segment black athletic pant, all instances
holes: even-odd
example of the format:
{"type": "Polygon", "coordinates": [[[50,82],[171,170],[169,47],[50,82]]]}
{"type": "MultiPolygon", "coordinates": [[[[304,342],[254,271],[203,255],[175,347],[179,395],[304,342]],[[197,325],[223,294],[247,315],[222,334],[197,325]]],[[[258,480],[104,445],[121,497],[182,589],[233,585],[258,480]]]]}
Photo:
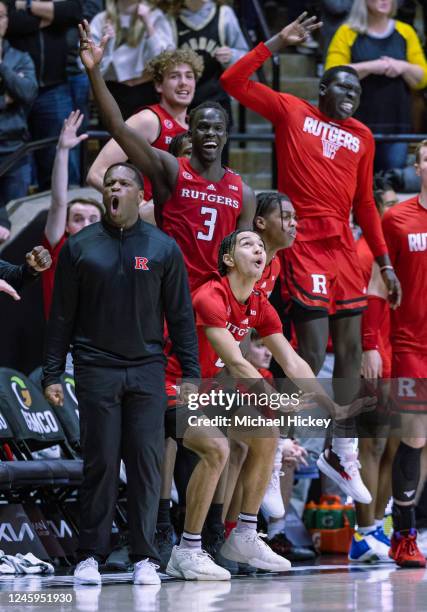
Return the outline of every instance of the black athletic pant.
{"type": "Polygon", "coordinates": [[[84,467],[84,477],[80,492],[80,533],[78,558],[82,559],[91,556],[102,558],[110,553],[110,537],[119,483],[120,458],[125,462],[127,478],[128,519],[132,557],[134,561],[147,557],[158,560],[158,553],[154,544],[154,538],[160,493],[160,469],[164,451],[164,418],[166,406],[166,398],[164,382],[164,363],[152,362],[142,366],[126,368],[114,368],[75,365],[76,394],[79,403],[81,442],[84,467]]]}

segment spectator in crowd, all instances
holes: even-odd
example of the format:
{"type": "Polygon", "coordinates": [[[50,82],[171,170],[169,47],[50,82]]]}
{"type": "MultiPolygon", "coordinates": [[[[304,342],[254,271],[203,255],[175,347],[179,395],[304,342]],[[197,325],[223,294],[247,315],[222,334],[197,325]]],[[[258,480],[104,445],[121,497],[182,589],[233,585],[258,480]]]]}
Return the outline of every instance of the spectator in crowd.
{"type": "MultiPolygon", "coordinates": [[[[8,6],[6,0],[0,0],[0,166],[24,141],[28,140],[27,112],[31,103],[37,95],[37,84],[34,65],[29,55],[12,47],[4,38],[8,25],[8,6]]],[[[26,195],[30,182],[31,167],[29,158],[26,156],[21,159],[5,173],[0,176],[0,244],[9,238],[10,232],[10,224],[5,207],[9,201],[26,195]]]]}
{"type": "Polygon", "coordinates": [[[420,6],[422,10],[422,14],[424,30],[424,47],[425,45],[425,38],[427,34],[427,0],[398,0],[398,8],[397,17],[402,21],[414,26],[415,17],[416,15],[417,7],[420,6]]]}
{"type": "Polygon", "coordinates": [[[323,25],[321,32],[322,52],[323,57],[326,57],[327,50],[334,35],[339,26],[341,25],[350,12],[354,0],[321,0],[321,18],[323,25]]]}
{"type": "MultiPolygon", "coordinates": [[[[300,14],[305,11],[312,7],[309,5],[314,4],[309,0],[287,0],[287,21],[292,22],[297,19],[300,14]]],[[[306,54],[312,54],[316,52],[319,45],[310,32],[307,36],[305,40],[296,45],[296,49],[299,53],[306,54]]]]}
{"type": "Polygon", "coordinates": [[[135,4],[134,0],[106,0],[106,10],[95,16],[91,23],[91,29],[93,40],[98,44],[105,35],[109,37],[105,50],[101,68],[102,73],[109,89],[116,100],[125,119],[127,119],[143,106],[156,103],[157,97],[150,76],[143,73],[148,61],[155,57],[163,51],[174,47],[171,25],[162,10],[155,8],[155,2],[145,1],[135,4]]]}
{"type": "Polygon", "coordinates": [[[87,226],[100,221],[103,211],[101,204],[97,200],[90,198],[75,198],[68,202],[68,164],[70,151],[88,137],[86,133],[77,137],[77,133],[83,121],[83,116],[78,110],[71,112],[65,121],[58,142],[52,176],[52,186],[51,203],[45,227],[44,246],[48,249],[53,261],[52,267],[47,274],[43,276],[43,287],[44,309],[46,320],[49,316],[53,291],[55,272],[59,254],[68,236],[76,234],[82,229],[87,226]]]}
{"type": "MultiPolygon", "coordinates": [[[[74,25],[67,30],[67,43],[68,47],[67,62],[67,78],[71,93],[73,110],[79,109],[84,117],[81,129],[84,133],[87,131],[89,123],[89,84],[87,76],[78,60],[78,28],[74,25]]],[[[83,18],[89,21],[93,19],[95,15],[101,12],[104,6],[103,0],[82,0],[82,10],[83,18]]],[[[80,152],[81,146],[77,146],[70,154],[71,177],[78,177],[78,184],[81,184],[80,167],[80,152]]]]}
{"type": "Polygon", "coordinates": [[[0,259],[0,291],[9,295],[16,301],[20,300],[20,295],[16,292],[39,276],[39,273],[48,269],[51,265],[52,261],[49,253],[43,246],[35,246],[30,253],[26,253],[26,263],[19,265],[14,265],[0,259]]]}
{"type": "MultiPolygon", "coordinates": [[[[36,67],[36,73],[39,85],[39,92],[29,115],[29,127],[32,139],[37,140],[59,135],[64,120],[72,110],[72,100],[66,72],[67,56],[67,31],[70,26],[75,25],[82,19],[82,0],[62,0],[58,2],[31,0],[9,0],[9,24],[7,36],[13,46],[30,54],[36,67]]],[[[38,186],[41,191],[50,188],[52,170],[55,154],[55,145],[34,152],[36,165],[38,186]]],[[[78,177],[71,176],[71,183],[78,183],[78,177]]]]}
{"type": "MultiPolygon", "coordinates": [[[[204,59],[204,72],[198,81],[192,107],[194,107],[207,100],[219,102],[228,112],[232,119],[230,98],[220,85],[219,79],[224,70],[243,56],[248,50],[248,45],[243,35],[237,18],[232,8],[221,1],[203,0],[174,0],[172,3],[175,14],[175,18],[173,22],[175,41],[178,48],[193,49],[204,59]]],[[[228,160],[228,146],[222,156],[225,164],[228,160]]]]}
{"type": "MultiPolygon", "coordinates": [[[[392,19],[396,9],[396,0],[355,0],[347,22],[338,29],[332,41],[328,51],[325,68],[348,64],[356,70],[362,82],[362,91],[359,108],[355,116],[369,127],[374,133],[407,133],[411,131],[411,89],[423,89],[427,84],[427,63],[419,39],[413,28],[405,23],[392,19]]],[[[407,143],[377,143],[375,161],[375,170],[405,167],[407,155],[407,143]]]]}

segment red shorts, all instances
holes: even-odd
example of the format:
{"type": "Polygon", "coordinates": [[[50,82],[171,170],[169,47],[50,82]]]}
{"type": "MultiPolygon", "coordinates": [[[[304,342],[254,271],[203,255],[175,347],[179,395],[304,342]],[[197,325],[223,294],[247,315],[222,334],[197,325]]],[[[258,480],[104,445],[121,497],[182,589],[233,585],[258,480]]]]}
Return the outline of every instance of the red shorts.
{"type": "Polygon", "coordinates": [[[292,247],[286,250],[284,260],[285,266],[284,275],[285,283],[282,283],[282,297],[289,305],[294,302],[309,310],[323,310],[327,316],[346,312],[359,313],[367,307],[366,289],[356,250],[344,248],[338,236],[321,240],[311,241],[296,241],[292,247]]]}
{"type": "Polygon", "coordinates": [[[402,352],[394,352],[392,360],[393,397],[395,400],[395,404],[398,410],[406,412],[427,413],[427,354],[402,352]]]}

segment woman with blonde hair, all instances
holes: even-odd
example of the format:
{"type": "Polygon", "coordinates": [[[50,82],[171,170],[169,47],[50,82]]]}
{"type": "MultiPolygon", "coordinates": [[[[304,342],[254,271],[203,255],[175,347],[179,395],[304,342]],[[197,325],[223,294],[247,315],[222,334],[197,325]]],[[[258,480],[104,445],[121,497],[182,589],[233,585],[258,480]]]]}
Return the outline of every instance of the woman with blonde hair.
{"type": "MultiPolygon", "coordinates": [[[[421,89],[427,86],[427,63],[418,37],[414,29],[406,23],[393,19],[397,6],[396,0],[354,0],[348,20],[337,31],[331,42],[327,55],[325,69],[340,65],[350,65],[356,70],[362,82],[362,93],[360,105],[355,117],[365,123],[374,133],[407,133],[412,131],[411,118],[411,89],[421,89]]],[[[391,168],[406,166],[407,147],[405,143],[392,142],[376,144],[375,170],[385,170],[391,168]]]]}
{"type": "Polygon", "coordinates": [[[105,49],[101,66],[101,70],[110,91],[118,103],[125,120],[143,106],[155,103],[158,99],[150,76],[144,74],[145,65],[153,58],[166,49],[171,49],[175,48],[171,26],[163,12],[157,7],[159,2],[146,0],[139,2],[132,0],[106,0],[106,10],[95,16],[91,23],[92,39],[98,44],[105,34],[110,37],[105,49]]]}

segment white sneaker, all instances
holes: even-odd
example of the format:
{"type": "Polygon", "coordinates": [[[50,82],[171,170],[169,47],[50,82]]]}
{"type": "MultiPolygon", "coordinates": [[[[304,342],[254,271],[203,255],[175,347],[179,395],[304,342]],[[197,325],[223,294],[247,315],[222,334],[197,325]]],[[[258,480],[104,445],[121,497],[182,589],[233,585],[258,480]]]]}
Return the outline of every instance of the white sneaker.
{"type": "Polygon", "coordinates": [[[217,565],[209,555],[204,551],[200,549],[182,548],[178,546],[174,546],[172,552],[169,562],[166,569],[166,573],[171,576],[188,580],[204,580],[208,581],[215,580],[230,580],[231,576],[230,572],[224,568],[217,565]]]}
{"type": "Polygon", "coordinates": [[[333,480],[340,488],[343,492],[352,497],[355,501],[366,504],[371,503],[372,497],[362,480],[359,472],[360,464],[357,453],[352,451],[347,453],[342,457],[338,456],[332,449],[328,449],[322,452],[317,462],[318,469],[333,480]]]}
{"type": "Polygon", "coordinates": [[[159,585],[161,582],[160,578],[156,570],[161,566],[155,564],[146,559],[138,562],[134,564],[133,582],[137,585],[159,585]]]}
{"type": "Polygon", "coordinates": [[[261,538],[255,529],[245,529],[238,533],[234,528],[228,538],[220,549],[221,555],[226,558],[235,561],[248,564],[255,568],[270,571],[286,571],[291,568],[291,564],[288,560],[274,552],[261,538]]]}
{"type": "Polygon", "coordinates": [[[285,509],[281,492],[280,483],[280,478],[284,473],[281,471],[283,458],[283,447],[285,443],[285,440],[280,439],[277,447],[272,475],[264,496],[261,506],[261,510],[266,517],[277,518],[283,517],[285,513],[285,509]]]}
{"type": "Polygon", "coordinates": [[[98,564],[96,560],[92,557],[91,557],[79,562],[74,571],[74,581],[81,584],[101,584],[101,576],[98,569],[98,564]]]}

